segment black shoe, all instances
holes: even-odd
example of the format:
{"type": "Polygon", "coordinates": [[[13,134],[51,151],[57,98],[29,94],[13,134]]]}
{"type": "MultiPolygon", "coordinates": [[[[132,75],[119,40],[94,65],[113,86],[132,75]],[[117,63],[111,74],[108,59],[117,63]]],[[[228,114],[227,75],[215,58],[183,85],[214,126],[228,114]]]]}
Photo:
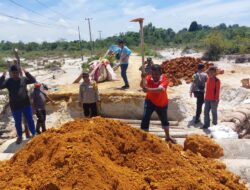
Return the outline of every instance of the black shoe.
{"type": "Polygon", "coordinates": [[[17,145],[21,144],[23,139],[21,138],[23,137],[17,137],[16,143],[17,145]]]}
{"type": "Polygon", "coordinates": [[[120,88],[124,89],[127,89],[131,86],[127,85],[125,85],[120,88]]]}
{"type": "Polygon", "coordinates": [[[203,124],[202,129],[208,129],[209,127],[204,125],[203,124]]]}
{"type": "Polygon", "coordinates": [[[201,122],[199,118],[197,121],[197,118],[194,122],[194,124],[202,123],[201,122]]]}

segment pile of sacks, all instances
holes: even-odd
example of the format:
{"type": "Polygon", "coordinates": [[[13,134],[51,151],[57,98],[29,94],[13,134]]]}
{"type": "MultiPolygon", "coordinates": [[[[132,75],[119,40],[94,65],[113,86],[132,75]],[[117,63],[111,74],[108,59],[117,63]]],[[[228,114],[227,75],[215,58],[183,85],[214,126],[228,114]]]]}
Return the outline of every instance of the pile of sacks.
{"type": "Polygon", "coordinates": [[[250,116],[250,103],[247,103],[250,99],[245,101],[245,103],[244,103],[233,110],[223,115],[222,121],[219,125],[215,126],[209,128],[211,135],[215,138],[239,138],[237,137],[244,138],[250,138],[250,122],[249,124],[250,116]]]}
{"type": "Polygon", "coordinates": [[[109,60],[105,59],[101,59],[103,60],[97,60],[93,61],[89,64],[90,70],[91,71],[90,74],[91,79],[97,82],[101,82],[108,81],[116,80],[116,75],[110,64],[109,60]]]}
{"type": "MultiPolygon", "coordinates": [[[[204,64],[205,68],[203,69],[207,70],[209,67],[214,65],[213,63],[205,62],[198,58],[190,57],[179,57],[181,58],[177,58],[165,61],[161,65],[163,73],[167,74],[168,77],[170,82],[170,86],[177,86],[182,84],[181,80],[185,80],[187,84],[188,83],[191,83],[193,79],[193,75],[199,70],[197,68],[199,64],[204,64]]],[[[225,72],[222,70],[218,70],[218,74],[222,74],[225,72]]]]}

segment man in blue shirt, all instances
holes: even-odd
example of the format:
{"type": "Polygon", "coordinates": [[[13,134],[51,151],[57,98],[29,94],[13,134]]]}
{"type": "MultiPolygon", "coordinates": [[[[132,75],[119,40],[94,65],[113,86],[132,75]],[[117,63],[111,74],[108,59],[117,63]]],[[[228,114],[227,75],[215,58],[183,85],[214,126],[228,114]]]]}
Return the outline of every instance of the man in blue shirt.
{"type": "Polygon", "coordinates": [[[129,88],[129,84],[126,71],[127,71],[128,66],[129,62],[129,57],[131,54],[132,53],[130,49],[126,46],[125,45],[124,41],[123,40],[119,40],[118,42],[118,46],[120,47],[119,51],[120,59],[119,59],[121,70],[121,75],[125,84],[126,85],[122,86],[122,89],[127,89],[129,88]]]}

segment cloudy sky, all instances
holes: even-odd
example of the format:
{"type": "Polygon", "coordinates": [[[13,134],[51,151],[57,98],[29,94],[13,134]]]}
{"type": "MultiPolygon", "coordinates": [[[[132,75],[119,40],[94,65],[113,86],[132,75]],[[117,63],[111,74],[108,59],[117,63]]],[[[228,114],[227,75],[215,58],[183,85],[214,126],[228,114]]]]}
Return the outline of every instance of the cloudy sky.
{"type": "Polygon", "coordinates": [[[84,18],[89,17],[93,18],[92,22],[92,32],[95,39],[99,36],[98,30],[102,30],[102,36],[106,37],[117,34],[120,32],[133,31],[138,31],[138,25],[128,21],[137,17],[145,17],[145,24],[152,22],[156,27],[172,28],[176,31],[189,26],[194,19],[201,24],[214,26],[221,23],[232,24],[236,24],[250,26],[250,0],[0,0],[0,40],[18,41],[22,41],[26,42],[33,41],[39,42],[44,41],[55,41],[60,39],[73,40],[78,39],[77,28],[79,24],[83,40],[88,40],[88,25],[84,18]],[[12,17],[24,19],[22,20],[16,20],[12,17]]]}

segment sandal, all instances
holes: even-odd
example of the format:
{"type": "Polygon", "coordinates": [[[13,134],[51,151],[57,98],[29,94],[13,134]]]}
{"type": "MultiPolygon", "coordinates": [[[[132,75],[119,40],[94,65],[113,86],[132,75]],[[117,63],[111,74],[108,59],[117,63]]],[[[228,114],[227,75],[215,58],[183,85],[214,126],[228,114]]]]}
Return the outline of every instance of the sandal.
{"type": "Polygon", "coordinates": [[[177,144],[177,140],[171,137],[167,138],[164,139],[166,140],[164,141],[169,142],[173,144],[177,144]]]}

